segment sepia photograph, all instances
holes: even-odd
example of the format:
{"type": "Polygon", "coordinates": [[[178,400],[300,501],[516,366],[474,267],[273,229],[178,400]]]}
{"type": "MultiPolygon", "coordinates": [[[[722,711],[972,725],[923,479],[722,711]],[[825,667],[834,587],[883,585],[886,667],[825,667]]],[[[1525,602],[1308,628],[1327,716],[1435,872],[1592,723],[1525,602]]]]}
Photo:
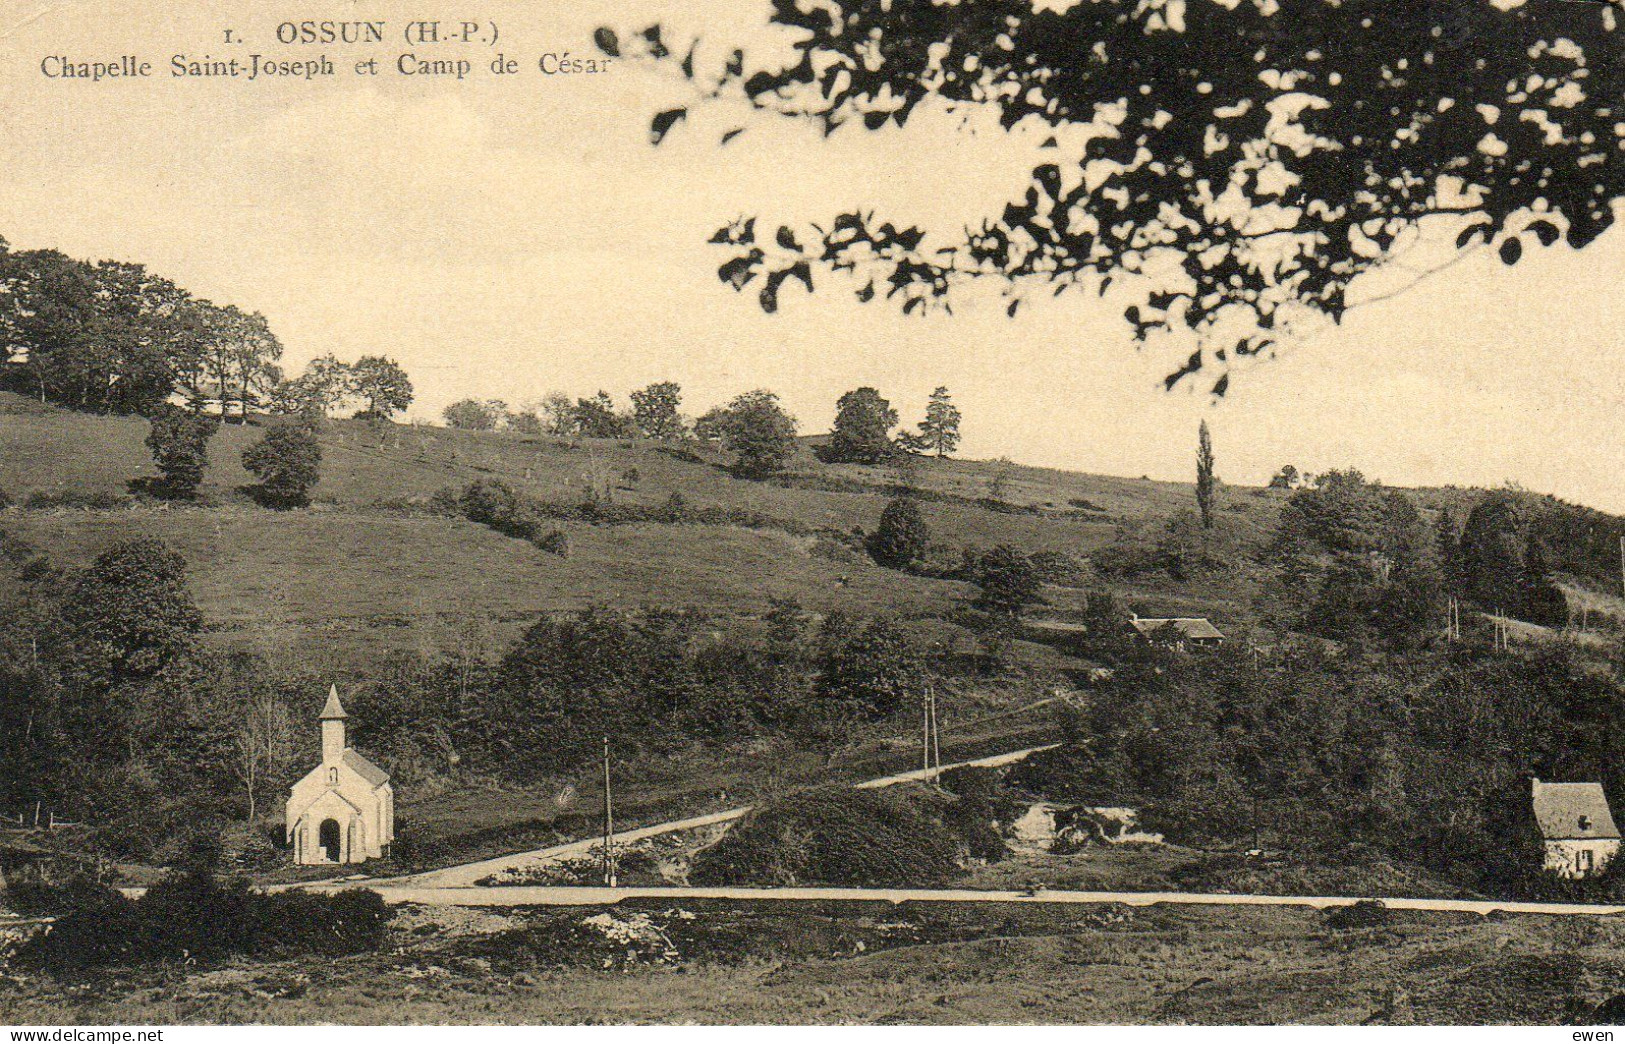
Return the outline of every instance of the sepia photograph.
{"type": "Polygon", "coordinates": [[[0,1],[0,1022],[14,1040],[156,1040],[197,1027],[332,1027],[731,1026],[1186,1027],[1518,1027],[1607,1042],[1625,1011],[1625,0],[481,0],[439,11],[403,0],[0,1]]]}

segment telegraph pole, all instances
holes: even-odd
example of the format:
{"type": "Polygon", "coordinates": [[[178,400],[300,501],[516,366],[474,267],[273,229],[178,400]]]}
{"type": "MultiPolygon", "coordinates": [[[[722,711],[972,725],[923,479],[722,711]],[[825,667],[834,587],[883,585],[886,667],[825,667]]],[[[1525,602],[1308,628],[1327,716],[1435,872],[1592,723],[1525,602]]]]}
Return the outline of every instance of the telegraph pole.
{"type": "Polygon", "coordinates": [[[931,706],[930,691],[928,687],[922,697],[922,768],[923,778],[929,779],[931,771],[931,706]]]}
{"type": "Polygon", "coordinates": [[[937,702],[935,688],[932,684],[928,687],[930,710],[931,740],[931,755],[933,763],[934,778],[940,775],[941,768],[940,749],[940,732],[937,714],[937,702]]]}
{"type": "Polygon", "coordinates": [[[604,786],[603,809],[604,830],[603,845],[603,874],[606,887],[616,887],[616,870],[613,855],[613,812],[611,786],[609,737],[605,736],[603,743],[603,764],[604,786]]]}
{"type": "Polygon", "coordinates": [[[937,717],[937,703],[934,685],[928,683],[922,698],[922,770],[924,778],[928,780],[936,778],[941,769],[939,728],[937,717]]]}

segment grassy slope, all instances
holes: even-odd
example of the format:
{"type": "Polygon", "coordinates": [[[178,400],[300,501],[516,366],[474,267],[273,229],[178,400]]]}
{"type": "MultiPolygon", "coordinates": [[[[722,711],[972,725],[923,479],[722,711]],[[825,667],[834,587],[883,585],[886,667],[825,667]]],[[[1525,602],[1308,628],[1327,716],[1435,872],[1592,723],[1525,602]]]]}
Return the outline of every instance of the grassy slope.
{"type": "MultiPolygon", "coordinates": [[[[111,541],[136,532],[158,535],[180,547],[193,565],[197,596],[211,624],[233,639],[295,655],[309,663],[360,665],[384,648],[445,646],[448,633],[473,620],[494,623],[497,643],[538,613],[591,606],[688,605],[729,613],[757,612],[769,596],[794,597],[817,609],[894,610],[907,615],[940,614],[969,595],[967,586],[884,571],[861,557],[814,554],[814,540],[767,531],[706,527],[568,525],[573,555],[563,560],[463,521],[393,514],[379,506],[492,475],[550,500],[579,501],[589,475],[614,476],[618,503],[655,505],[677,492],[691,505],[747,509],[806,526],[845,532],[875,526],[893,469],[823,465],[805,453],[784,485],[735,480],[715,459],[690,459],[655,444],[610,440],[577,440],[340,423],[324,431],[324,468],[315,511],[280,514],[253,508],[235,490],[249,480],[238,459],[257,431],[229,425],[213,440],[202,509],[12,510],[0,523],[67,563],[83,563],[111,541]]],[[[936,538],[971,547],[1010,542],[1027,549],[1086,553],[1112,540],[1121,523],[1154,531],[1168,515],[1193,503],[1189,486],[969,461],[923,461],[916,480],[926,489],[953,499],[924,504],[936,538]],[[977,504],[997,471],[1006,475],[1009,502],[1042,508],[1043,514],[991,511],[977,504]]],[[[35,491],[122,495],[129,478],[153,473],[144,443],[145,421],[51,411],[0,392],[0,488],[20,502],[35,491]]],[[[1252,577],[1238,576],[1196,587],[1166,583],[1126,592],[1163,611],[1201,611],[1229,624],[1247,619],[1252,577]]],[[[1233,489],[1222,519],[1243,544],[1261,545],[1272,528],[1279,498],[1233,489]]],[[[1056,592],[1057,609],[1075,605],[1077,593],[1056,592]]]]}

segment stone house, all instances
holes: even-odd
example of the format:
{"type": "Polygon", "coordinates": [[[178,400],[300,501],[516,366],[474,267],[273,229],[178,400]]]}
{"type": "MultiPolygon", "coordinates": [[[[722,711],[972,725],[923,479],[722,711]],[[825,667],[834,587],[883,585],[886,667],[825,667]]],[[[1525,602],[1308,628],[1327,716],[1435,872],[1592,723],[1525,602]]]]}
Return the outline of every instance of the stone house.
{"type": "Polygon", "coordinates": [[[1564,878],[1579,879],[1601,874],[1620,850],[1621,838],[1600,783],[1551,783],[1535,778],[1532,782],[1532,810],[1543,841],[1543,870],[1564,878]]]}

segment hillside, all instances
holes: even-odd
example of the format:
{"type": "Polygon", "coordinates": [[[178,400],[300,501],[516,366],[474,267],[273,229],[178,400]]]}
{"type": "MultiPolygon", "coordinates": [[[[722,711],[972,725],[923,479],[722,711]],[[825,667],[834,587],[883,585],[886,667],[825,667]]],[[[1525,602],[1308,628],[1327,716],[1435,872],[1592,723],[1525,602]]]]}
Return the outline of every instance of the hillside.
{"type": "MultiPolygon", "coordinates": [[[[769,484],[735,479],[709,451],[641,441],[574,439],[335,421],[323,430],[323,474],[311,511],[280,513],[258,508],[237,490],[250,480],[239,458],[258,430],[228,425],[215,437],[200,507],[153,505],[127,494],[130,479],[155,473],[144,445],[145,420],[66,412],[0,393],[0,488],[20,506],[4,514],[4,527],[67,564],[82,564],[114,540],[137,534],[158,535],[178,548],[191,564],[196,597],[217,638],[332,666],[358,663],[382,648],[446,648],[476,623],[496,645],[539,615],[594,606],[687,606],[727,615],[755,615],[772,598],[795,598],[810,608],[940,617],[970,597],[969,585],[883,570],[852,548],[854,532],[872,529],[901,474],[894,468],[823,464],[805,449],[789,473],[769,484]],[[612,486],[612,503],[656,507],[676,495],[690,506],[757,512],[792,529],[642,524],[617,526],[564,523],[572,553],[563,559],[471,523],[423,511],[428,496],[492,476],[545,501],[576,504],[593,484],[612,486]]],[[[1194,504],[1189,485],[1086,475],[993,462],[921,459],[911,475],[935,540],[976,549],[1007,542],[1026,550],[1086,555],[1125,534],[1154,533],[1173,514],[1194,504]],[[1006,508],[985,503],[996,482],[1006,508]]],[[[1226,577],[1190,584],[1157,579],[1121,589],[1145,612],[1199,612],[1232,626],[1249,622],[1254,578],[1244,568],[1226,577]]],[[[1223,500],[1222,525],[1241,548],[1259,550],[1270,537],[1282,493],[1235,488],[1223,500]]],[[[1083,592],[1054,590],[1049,601],[1060,614],[1077,605],[1083,592]]]]}

